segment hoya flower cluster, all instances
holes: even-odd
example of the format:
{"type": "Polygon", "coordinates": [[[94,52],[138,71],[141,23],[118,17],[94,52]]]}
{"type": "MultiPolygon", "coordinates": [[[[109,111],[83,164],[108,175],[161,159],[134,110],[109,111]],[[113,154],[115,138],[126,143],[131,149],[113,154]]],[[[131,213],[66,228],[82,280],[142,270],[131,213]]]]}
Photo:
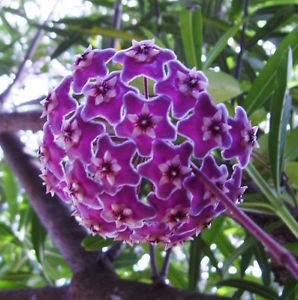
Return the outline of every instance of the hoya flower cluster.
{"type": "Polygon", "coordinates": [[[231,199],[237,203],[246,189],[241,186],[242,170],[248,163],[253,147],[257,146],[256,137],[256,128],[252,127],[245,112],[241,107],[237,107],[235,117],[229,117],[226,107],[222,104],[215,104],[208,93],[208,80],[202,72],[187,68],[177,60],[174,53],[170,50],[157,47],[154,42],[146,40],[139,42],[134,41],[129,49],[116,52],[112,49],[101,50],[88,48],[75,62],[72,74],[64,79],[45,99],[43,116],[48,119],[44,127],[44,138],[40,149],[43,168],[42,173],[48,192],[55,193],[62,199],[73,206],[75,214],[93,233],[130,243],[147,242],[158,242],[171,246],[197,235],[217,216],[224,211],[224,207],[211,191],[205,187],[193,170],[197,167],[231,199]],[[219,163],[213,154],[214,149],[220,150],[224,159],[236,159],[239,163],[229,172],[227,166],[219,163]],[[144,95],[137,88],[133,80],[137,77],[144,77],[144,95]],[[154,80],[154,95],[149,95],[147,79],[154,80]],[[121,70],[109,72],[107,64],[114,68],[121,70]]]}

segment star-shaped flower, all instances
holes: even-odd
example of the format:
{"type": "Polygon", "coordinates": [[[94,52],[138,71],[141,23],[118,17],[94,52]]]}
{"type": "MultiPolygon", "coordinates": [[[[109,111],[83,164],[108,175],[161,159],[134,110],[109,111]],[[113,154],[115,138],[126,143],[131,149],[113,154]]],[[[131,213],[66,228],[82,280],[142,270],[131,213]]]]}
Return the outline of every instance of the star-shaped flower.
{"type": "Polygon", "coordinates": [[[165,142],[160,140],[156,140],[153,144],[153,157],[148,162],[141,164],[138,168],[139,174],[152,181],[155,187],[155,192],[158,197],[164,199],[168,197],[171,193],[178,189],[182,189],[182,183],[185,177],[190,173],[191,169],[189,165],[189,159],[192,152],[192,147],[190,143],[186,142],[178,146],[173,146],[165,142]]]}
{"type": "Polygon", "coordinates": [[[126,229],[122,231],[120,230],[115,234],[114,239],[120,241],[122,241],[132,246],[136,241],[132,238],[133,230],[129,229],[131,228],[126,227],[126,229]]]}
{"type": "Polygon", "coordinates": [[[132,160],[136,151],[136,145],[132,142],[127,142],[119,144],[114,144],[108,136],[104,135],[97,140],[97,145],[95,153],[91,158],[91,162],[88,167],[89,175],[96,181],[101,183],[105,192],[114,193],[123,185],[129,185],[134,186],[139,183],[140,177],[134,169],[132,164],[132,160]]]}
{"type": "Polygon", "coordinates": [[[221,104],[215,105],[207,93],[201,93],[195,106],[194,113],[186,119],[179,122],[178,125],[178,132],[183,135],[193,140],[194,144],[194,153],[197,158],[203,158],[212,150],[219,147],[228,148],[231,144],[231,137],[229,131],[230,127],[227,122],[228,113],[224,105],[221,104]]]}
{"type": "Polygon", "coordinates": [[[64,174],[63,171],[62,167],[61,162],[65,155],[65,151],[57,145],[57,144],[54,139],[54,136],[49,125],[49,123],[46,123],[43,128],[44,135],[43,138],[43,142],[40,147],[40,158],[42,165],[51,171],[56,177],[61,178],[62,178],[64,174]]]}
{"type": "Polygon", "coordinates": [[[129,81],[138,76],[139,75],[143,75],[155,80],[161,80],[164,76],[164,64],[168,61],[176,58],[175,54],[171,51],[167,49],[162,49],[156,46],[152,40],[146,40],[138,42],[133,40],[131,48],[118,52],[115,56],[113,60],[123,64],[123,68],[121,78],[125,81],[129,81]]]}
{"type": "Polygon", "coordinates": [[[106,193],[104,193],[99,197],[103,205],[103,210],[101,216],[108,222],[116,222],[116,228],[120,227],[124,225],[130,228],[137,228],[142,226],[144,221],[152,218],[155,214],[155,210],[150,206],[143,203],[138,199],[135,187],[125,186],[113,196],[106,193]]]}
{"type": "Polygon", "coordinates": [[[188,220],[189,213],[190,207],[190,198],[188,192],[184,189],[180,189],[172,193],[167,200],[160,199],[153,193],[148,194],[148,200],[155,209],[156,211],[156,216],[153,221],[166,223],[172,230],[175,227],[180,226],[188,220]]]}
{"type": "Polygon", "coordinates": [[[86,162],[90,161],[91,155],[91,144],[94,139],[104,131],[104,126],[100,123],[90,122],[92,121],[86,122],[81,117],[81,106],[72,117],[68,119],[64,119],[61,132],[57,138],[57,142],[65,149],[67,154],[72,160],[77,158],[86,162]]]}
{"type": "Polygon", "coordinates": [[[238,106],[236,110],[235,118],[229,118],[227,123],[231,126],[230,133],[232,137],[232,142],[229,148],[224,150],[222,154],[225,159],[230,159],[236,157],[239,161],[241,167],[244,168],[246,167],[249,161],[253,148],[258,148],[259,146],[257,141],[257,137],[256,135],[258,128],[257,126],[253,127],[252,128],[251,123],[248,119],[245,111],[242,107],[238,106]]]}
{"type": "Polygon", "coordinates": [[[44,108],[41,118],[46,116],[54,134],[60,133],[62,123],[63,119],[67,114],[76,109],[77,105],[76,100],[69,95],[70,90],[70,86],[73,79],[72,76],[66,76],[56,89],[49,93],[47,97],[41,103],[43,104],[44,108]]]}
{"type": "Polygon", "coordinates": [[[90,229],[93,234],[99,234],[105,238],[110,238],[114,237],[116,233],[119,229],[116,228],[116,226],[115,222],[107,222],[101,217],[102,209],[97,209],[91,208],[81,203],[78,203],[75,207],[76,211],[75,211],[74,215],[79,216],[81,219],[81,223],[86,227],[90,229]]]}
{"type": "Polygon", "coordinates": [[[153,244],[157,243],[168,244],[170,240],[170,237],[171,231],[169,227],[166,223],[152,222],[149,224],[145,224],[140,228],[135,229],[132,235],[133,240],[138,242],[139,243],[153,243],[153,244]]]}
{"type": "Polygon", "coordinates": [[[102,194],[102,189],[101,185],[95,182],[89,178],[83,165],[81,161],[75,160],[76,161],[70,162],[66,165],[66,172],[65,179],[66,177],[67,186],[64,190],[72,199],[75,205],[81,203],[91,208],[98,209],[102,207],[101,203],[98,197],[101,192],[102,194]]]}
{"type": "Polygon", "coordinates": [[[168,96],[172,99],[173,103],[173,115],[178,118],[183,117],[187,112],[193,108],[198,100],[201,93],[206,90],[208,84],[208,80],[206,76],[201,72],[194,69],[190,70],[185,67],[180,63],[176,61],[170,61],[168,65],[169,67],[169,72],[168,76],[165,80],[157,82],[155,89],[156,93],[168,96]]]}
{"type": "Polygon", "coordinates": [[[106,65],[115,53],[115,49],[106,49],[102,50],[94,49],[93,51],[90,45],[84,52],[81,56],[77,57],[77,58],[74,64],[74,69],[73,76],[74,80],[73,87],[75,93],[80,93],[82,89],[86,83],[90,78],[94,78],[100,76],[102,77],[106,75],[108,71],[106,65]]]}
{"type": "Polygon", "coordinates": [[[137,146],[139,153],[144,156],[148,156],[151,152],[153,140],[157,138],[162,139],[175,139],[176,137],[175,129],[169,122],[167,114],[169,110],[170,102],[168,98],[160,96],[152,99],[154,100],[148,101],[139,95],[130,92],[125,96],[124,101],[125,109],[126,113],[124,118],[115,128],[117,135],[121,137],[129,137],[134,140],[137,146]]]}
{"type": "Polygon", "coordinates": [[[47,195],[49,192],[53,197],[55,193],[59,198],[67,203],[71,201],[71,199],[67,193],[64,190],[66,186],[67,185],[65,181],[60,179],[54,175],[51,171],[46,168],[45,167],[42,171],[41,175],[39,175],[43,180],[43,185],[47,186],[46,187],[46,191],[47,195]]]}
{"type": "Polygon", "coordinates": [[[90,83],[85,86],[83,92],[87,97],[87,102],[83,108],[82,112],[82,116],[84,120],[88,121],[96,117],[103,117],[113,124],[119,123],[121,116],[121,111],[123,103],[123,97],[127,92],[132,91],[137,92],[134,88],[129,87],[123,83],[120,79],[120,72],[113,72],[107,77],[103,78],[99,77],[96,79],[96,83],[90,83]]]}
{"type": "Polygon", "coordinates": [[[214,219],[215,215],[214,213],[214,209],[212,205],[208,206],[207,206],[203,209],[196,215],[190,215],[189,220],[189,221],[178,228],[176,234],[179,235],[184,233],[189,233],[188,237],[195,235],[197,236],[203,229],[210,226],[210,222],[214,219]]]}
{"type": "MultiPolygon", "coordinates": [[[[224,189],[226,192],[226,194],[230,200],[232,200],[235,204],[239,204],[242,200],[243,195],[245,191],[248,188],[245,186],[241,186],[242,178],[242,170],[238,165],[234,165],[233,168],[233,172],[230,178],[226,181],[224,185],[224,189]]],[[[218,215],[225,211],[225,206],[220,202],[216,208],[215,210],[217,215],[218,215]]]]}
{"type": "MultiPolygon", "coordinates": [[[[211,191],[207,189],[203,183],[197,175],[192,175],[194,176],[189,177],[184,181],[184,185],[187,190],[190,191],[193,196],[192,201],[192,214],[197,215],[202,210],[206,207],[211,205],[215,208],[217,207],[220,201],[211,191]]],[[[204,158],[202,166],[200,169],[202,173],[206,175],[214,184],[224,192],[229,191],[224,187],[228,177],[228,171],[226,165],[218,166],[213,156],[208,156],[204,158]]]]}

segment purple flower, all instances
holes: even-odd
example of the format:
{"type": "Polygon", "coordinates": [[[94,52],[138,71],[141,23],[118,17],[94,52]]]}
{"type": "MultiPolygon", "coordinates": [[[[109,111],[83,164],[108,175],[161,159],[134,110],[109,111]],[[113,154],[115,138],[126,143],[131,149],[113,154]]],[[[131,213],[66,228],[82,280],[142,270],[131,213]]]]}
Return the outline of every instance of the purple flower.
{"type": "Polygon", "coordinates": [[[120,241],[125,241],[123,242],[127,243],[132,246],[136,241],[132,238],[133,231],[127,227],[125,230],[121,231],[121,230],[116,233],[114,237],[114,239],[120,241]]]}
{"type": "MultiPolygon", "coordinates": [[[[216,208],[219,202],[215,195],[211,191],[207,189],[203,183],[197,175],[193,175],[184,181],[184,185],[187,190],[190,191],[193,196],[192,201],[192,213],[195,215],[199,214],[204,208],[211,205],[216,208]]],[[[208,156],[204,158],[202,166],[200,170],[219,188],[224,192],[229,191],[224,187],[228,177],[228,171],[226,165],[218,166],[213,156],[208,156]]]]}
{"type": "Polygon", "coordinates": [[[165,80],[157,82],[155,89],[156,93],[168,96],[172,99],[173,103],[173,115],[178,118],[183,117],[187,112],[193,108],[198,100],[201,93],[207,88],[208,84],[208,80],[206,76],[201,72],[194,69],[190,70],[185,67],[180,63],[176,61],[170,61],[168,65],[169,67],[169,75],[165,80]]]}
{"type": "Polygon", "coordinates": [[[176,58],[175,54],[171,51],[167,49],[162,49],[156,46],[152,40],[145,40],[140,42],[132,41],[132,47],[128,49],[119,52],[114,56],[113,60],[123,64],[123,68],[122,72],[121,77],[124,81],[129,81],[139,75],[143,75],[155,80],[161,80],[164,76],[164,64],[168,61],[176,58]]]}
{"type": "Polygon", "coordinates": [[[94,234],[99,234],[105,238],[110,238],[114,237],[116,233],[119,229],[117,229],[115,222],[106,222],[101,216],[102,209],[94,209],[87,206],[81,203],[78,203],[75,207],[75,211],[74,215],[79,216],[81,220],[81,222],[85,227],[90,229],[94,234]]]}
{"type": "Polygon", "coordinates": [[[148,195],[148,200],[153,207],[155,208],[156,212],[156,217],[151,221],[162,222],[166,223],[169,227],[171,229],[180,225],[187,221],[189,216],[190,204],[190,198],[187,191],[184,189],[179,189],[170,195],[170,197],[166,200],[159,199],[153,192],[148,195]]]}
{"type": "Polygon", "coordinates": [[[189,233],[189,237],[200,234],[200,233],[204,228],[209,227],[210,223],[214,217],[214,210],[212,206],[212,205],[208,206],[207,206],[200,211],[197,215],[190,215],[189,220],[188,222],[179,227],[176,233],[178,235],[182,234],[189,233]]]}
{"type": "Polygon", "coordinates": [[[152,181],[155,187],[155,191],[156,195],[160,198],[166,198],[173,192],[178,189],[182,189],[182,183],[185,177],[190,173],[191,169],[189,165],[189,159],[192,152],[192,147],[190,143],[186,142],[178,146],[173,146],[169,144],[160,140],[156,140],[153,144],[153,158],[138,167],[139,174],[152,181]]]}
{"type": "Polygon", "coordinates": [[[62,160],[65,156],[65,151],[57,145],[54,139],[54,136],[52,132],[48,123],[46,123],[43,128],[44,134],[43,138],[43,142],[40,147],[40,158],[42,165],[51,171],[56,177],[61,178],[65,175],[64,174],[63,169],[61,163],[62,160]]]}
{"type": "MultiPolygon", "coordinates": [[[[238,165],[234,165],[233,168],[234,169],[232,174],[229,180],[226,181],[224,185],[224,189],[228,198],[232,200],[235,204],[239,204],[241,201],[244,193],[247,188],[246,186],[241,187],[242,177],[242,170],[238,165]]],[[[217,215],[221,214],[225,210],[225,206],[221,203],[219,203],[215,210],[217,215]]]]}
{"type": "Polygon", "coordinates": [[[134,155],[136,151],[136,147],[134,143],[130,142],[126,142],[121,144],[114,144],[108,136],[104,135],[97,140],[97,145],[95,153],[92,157],[88,169],[91,177],[96,181],[101,183],[105,192],[111,193],[115,193],[119,187],[126,185],[130,185],[134,186],[139,183],[140,177],[134,169],[131,162],[134,155]]]}
{"type": "Polygon", "coordinates": [[[64,190],[72,199],[75,205],[81,203],[91,208],[98,209],[102,207],[101,203],[99,200],[98,196],[102,191],[102,187],[100,185],[89,178],[83,165],[81,161],[76,160],[66,165],[66,174],[65,178],[66,178],[67,185],[64,190]]]}
{"type": "Polygon", "coordinates": [[[229,129],[230,127],[227,122],[227,111],[224,105],[221,104],[215,105],[207,93],[203,92],[199,97],[193,114],[186,119],[179,122],[178,125],[178,132],[183,135],[190,138],[194,143],[194,153],[197,158],[203,158],[213,149],[221,147],[226,148],[231,145],[231,137],[229,133],[229,129]]]}
{"type": "Polygon", "coordinates": [[[216,185],[233,203],[238,204],[246,188],[241,186],[242,167],[246,166],[253,148],[257,146],[256,135],[256,127],[252,127],[243,108],[237,107],[235,118],[229,118],[226,107],[222,104],[214,104],[206,90],[208,81],[203,73],[194,69],[190,70],[176,60],[173,52],[156,46],[152,41],[147,40],[140,42],[133,41],[131,48],[116,53],[113,49],[99,50],[88,48],[75,62],[73,76],[66,77],[61,83],[45,100],[43,116],[47,117],[42,144],[40,150],[43,180],[49,193],[55,193],[64,201],[70,204],[81,223],[93,233],[129,243],[160,243],[168,247],[180,244],[198,234],[216,217],[226,210],[222,202],[198,175],[204,173],[207,181],[216,185]],[[150,78],[157,81],[155,87],[156,96],[148,99],[145,85],[145,97],[128,82],[141,74],[145,79],[150,78]],[[211,151],[219,148],[225,158],[238,158],[240,164],[233,167],[233,172],[230,176],[226,165],[218,165],[211,151]],[[107,64],[114,55],[114,62],[122,63],[123,69],[109,74],[107,64]],[[71,83],[74,91],[80,94],[80,107],[70,95],[71,83]],[[191,159],[197,164],[201,164],[199,173],[191,159]],[[165,64],[168,68],[168,75],[165,79],[165,64]]]}
{"type": "Polygon", "coordinates": [[[249,161],[253,148],[259,147],[257,140],[257,136],[256,135],[258,128],[257,126],[253,127],[252,128],[251,123],[248,119],[245,111],[242,107],[238,106],[236,110],[235,118],[229,118],[227,123],[231,126],[230,133],[232,137],[232,142],[229,148],[224,150],[222,154],[225,159],[230,159],[234,157],[237,157],[242,168],[246,167],[249,161]]]}
{"type": "Polygon", "coordinates": [[[132,236],[133,240],[137,241],[139,243],[147,242],[150,243],[159,243],[168,244],[170,241],[170,230],[166,223],[153,222],[155,223],[145,224],[140,228],[137,228],[134,232],[132,236]]]}
{"type": "Polygon", "coordinates": [[[61,199],[66,202],[70,202],[72,200],[69,196],[64,190],[66,186],[67,185],[65,181],[62,181],[57,177],[50,171],[48,169],[44,168],[40,176],[42,179],[44,183],[43,183],[46,187],[46,193],[50,193],[52,197],[55,194],[61,199]]]}
{"type": "Polygon", "coordinates": [[[123,83],[120,79],[120,72],[112,72],[108,77],[104,78],[97,77],[96,83],[89,83],[84,87],[83,92],[87,98],[87,102],[83,108],[82,113],[82,117],[86,122],[96,117],[103,117],[110,122],[114,124],[119,122],[121,117],[121,112],[123,101],[123,97],[127,92],[132,91],[137,92],[134,88],[129,87],[123,83]]]}
{"type": "Polygon", "coordinates": [[[152,146],[152,141],[157,138],[160,139],[175,139],[176,137],[175,129],[169,122],[167,114],[168,114],[170,104],[170,100],[164,96],[157,97],[150,101],[148,101],[144,98],[131,92],[124,97],[124,102],[126,113],[124,119],[116,127],[116,132],[119,137],[129,137],[134,140],[137,146],[139,153],[144,156],[148,156],[151,152],[152,146]]]}
{"type": "Polygon", "coordinates": [[[102,77],[106,75],[108,71],[106,65],[113,56],[115,54],[115,50],[113,49],[97,50],[99,49],[92,50],[91,46],[89,46],[82,55],[77,58],[74,64],[74,68],[73,77],[74,80],[73,87],[75,93],[80,93],[83,87],[89,79],[100,76],[102,77]]]}
{"type": "Polygon", "coordinates": [[[68,119],[64,119],[61,130],[61,132],[58,137],[57,141],[66,151],[66,152],[71,159],[75,159],[77,158],[82,160],[87,163],[91,157],[91,144],[94,139],[104,131],[104,127],[102,124],[93,122],[86,122],[82,119],[81,114],[81,106],[72,117],[68,119]]]}
{"type": "Polygon", "coordinates": [[[45,100],[41,101],[44,107],[44,109],[41,118],[47,116],[49,123],[54,134],[58,134],[60,132],[63,119],[67,114],[76,109],[77,105],[76,100],[69,95],[70,90],[70,86],[73,79],[72,76],[67,76],[59,85],[56,89],[49,93],[45,100]]]}
{"type": "Polygon", "coordinates": [[[127,227],[134,228],[140,227],[143,225],[143,221],[150,219],[154,217],[155,213],[154,209],[150,206],[144,204],[138,199],[135,187],[125,186],[118,192],[113,196],[105,193],[100,196],[100,199],[103,205],[102,217],[108,222],[116,222],[116,227],[129,226],[127,227]]]}

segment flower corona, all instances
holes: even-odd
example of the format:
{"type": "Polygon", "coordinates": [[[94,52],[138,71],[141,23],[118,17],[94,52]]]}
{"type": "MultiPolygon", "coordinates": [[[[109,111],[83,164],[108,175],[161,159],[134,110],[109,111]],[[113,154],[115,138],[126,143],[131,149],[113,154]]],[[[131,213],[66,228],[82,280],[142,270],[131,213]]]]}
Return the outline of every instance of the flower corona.
{"type": "Polygon", "coordinates": [[[235,117],[230,117],[224,104],[215,104],[208,92],[208,79],[202,72],[195,69],[189,69],[177,60],[175,55],[171,50],[159,48],[152,40],[139,41],[133,41],[132,47],[117,52],[113,49],[102,50],[89,48],[75,61],[72,75],[67,76],[48,96],[43,102],[44,108],[42,116],[47,118],[44,128],[44,136],[40,151],[43,179],[47,188],[47,192],[54,193],[71,206],[82,224],[95,234],[130,243],[161,243],[169,247],[181,243],[202,231],[211,221],[225,210],[220,200],[204,184],[193,168],[198,168],[237,205],[246,189],[241,186],[242,169],[248,164],[253,148],[258,146],[256,139],[257,127],[252,127],[243,108],[237,106],[235,117]],[[230,175],[224,160],[236,162],[230,175]],[[137,78],[144,78],[144,95],[137,78]],[[112,65],[115,71],[109,72],[112,65]],[[81,101],[74,100],[79,97],[81,101]]]}

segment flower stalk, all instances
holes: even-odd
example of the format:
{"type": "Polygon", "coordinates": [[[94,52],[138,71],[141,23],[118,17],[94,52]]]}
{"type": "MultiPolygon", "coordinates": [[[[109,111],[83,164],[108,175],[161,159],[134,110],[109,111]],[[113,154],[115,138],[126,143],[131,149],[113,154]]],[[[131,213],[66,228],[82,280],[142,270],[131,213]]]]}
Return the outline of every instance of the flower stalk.
{"type": "Polygon", "coordinates": [[[211,190],[226,208],[231,216],[233,218],[242,225],[265,246],[271,255],[280,265],[284,265],[297,280],[298,278],[298,265],[294,256],[277,242],[268,234],[262,229],[250,218],[239,208],[235,205],[233,201],[227,197],[227,195],[220,190],[203,172],[193,165],[192,167],[194,172],[208,189],[211,190]]]}

